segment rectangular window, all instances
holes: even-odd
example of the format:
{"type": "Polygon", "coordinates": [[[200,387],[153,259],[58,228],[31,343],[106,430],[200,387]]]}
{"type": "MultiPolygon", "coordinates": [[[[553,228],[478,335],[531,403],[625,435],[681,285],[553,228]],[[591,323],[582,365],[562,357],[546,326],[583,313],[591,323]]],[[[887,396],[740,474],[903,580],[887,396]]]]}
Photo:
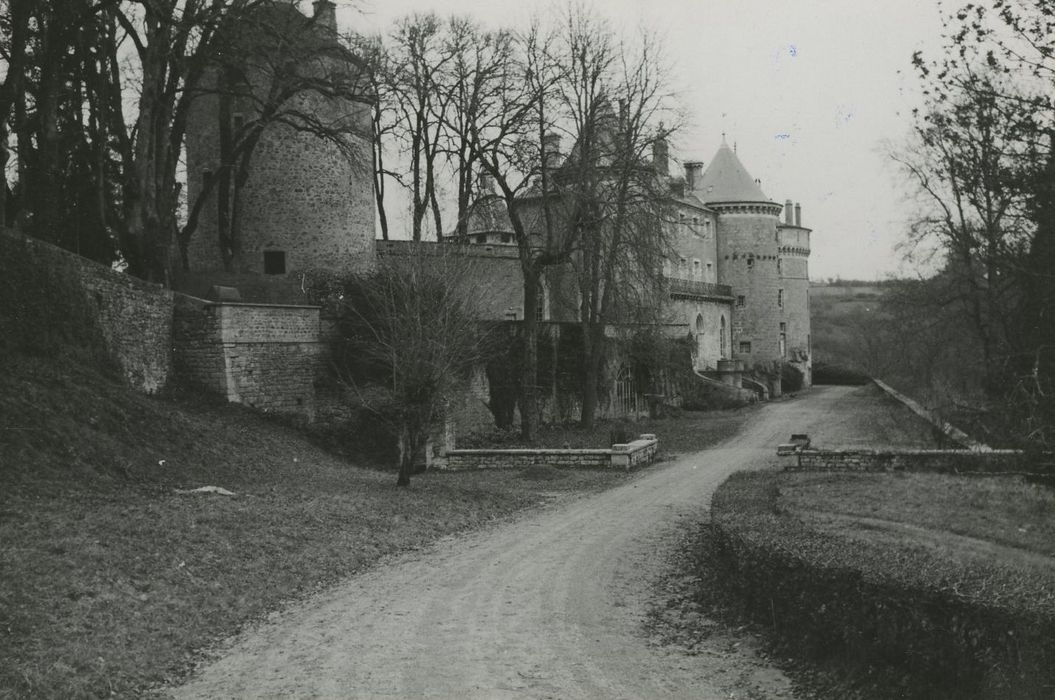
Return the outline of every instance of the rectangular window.
{"type": "Polygon", "coordinates": [[[232,117],[234,137],[238,139],[245,125],[245,118],[243,114],[239,113],[235,113],[232,117]]]}
{"type": "Polygon", "coordinates": [[[264,274],[285,274],[286,270],[286,261],[284,251],[264,251],[264,274]]]}
{"type": "Polygon", "coordinates": [[[777,270],[778,274],[782,274],[782,261],[779,257],[777,260],[777,270]]]}
{"type": "Polygon", "coordinates": [[[753,269],[755,260],[753,257],[749,257],[748,259],[747,257],[747,266],[748,270],[753,269]]]}
{"type": "Polygon", "coordinates": [[[751,341],[739,341],[739,353],[743,354],[747,354],[751,353],[751,341]]]}
{"type": "Polygon", "coordinates": [[[781,333],[779,337],[779,351],[781,358],[787,358],[787,341],[785,333],[781,333]]]}
{"type": "Polygon", "coordinates": [[[784,290],[779,288],[778,292],[777,301],[778,307],[783,308],[784,304],[784,290]]]}
{"type": "Polygon", "coordinates": [[[746,300],[744,295],[738,295],[736,298],[736,307],[744,307],[746,304],[746,300]]]}
{"type": "Polygon", "coordinates": [[[779,328],[781,333],[786,333],[787,329],[787,323],[785,322],[780,322],[779,324],[779,328]]]}

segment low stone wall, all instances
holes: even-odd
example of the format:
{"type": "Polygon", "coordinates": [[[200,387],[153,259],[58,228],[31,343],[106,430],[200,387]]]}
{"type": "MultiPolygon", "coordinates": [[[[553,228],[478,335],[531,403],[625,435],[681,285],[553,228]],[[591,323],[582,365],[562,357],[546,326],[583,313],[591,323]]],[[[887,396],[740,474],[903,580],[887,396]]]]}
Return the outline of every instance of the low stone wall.
{"type": "Polygon", "coordinates": [[[646,434],[629,443],[613,445],[611,449],[459,449],[449,450],[433,464],[438,468],[453,470],[523,468],[539,465],[561,468],[589,468],[604,469],[613,468],[626,470],[653,462],[658,449],[658,441],[654,435],[646,434]]]}
{"type": "Polygon", "coordinates": [[[68,353],[85,356],[91,361],[114,367],[128,386],[147,393],[154,393],[165,385],[171,369],[172,315],[173,293],[159,286],[148,283],[47,243],[10,231],[0,231],[0,346],[50,355],[68,353]]]}
{"type": "Polygon", "coordinates": [[[1016,450],[990,450],[986,451],[964,450],[802,450],[788,456],[789,460],[785,465],[786,471],[837,471],[860,472],[905,471],[996,473],[1036,471],[1038,462],[1051,462],[1053,458],[1027,454],[1016,450]]]}
{"type": "Polygon", "coordinates": [[[318,307],[209,302],[179,294],[175,303],[174,362],[177,377],[186,383],[260,410],[298,415],[313,421],[316,409],[314,383],[320,348],[318,307]]]}

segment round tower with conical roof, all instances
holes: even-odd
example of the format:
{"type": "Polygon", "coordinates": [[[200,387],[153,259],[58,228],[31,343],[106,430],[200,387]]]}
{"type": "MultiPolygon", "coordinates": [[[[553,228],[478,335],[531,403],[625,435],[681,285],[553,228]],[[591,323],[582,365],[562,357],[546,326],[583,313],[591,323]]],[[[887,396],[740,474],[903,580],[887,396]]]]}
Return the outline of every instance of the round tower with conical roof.
{"type": "MultiPolygon", "coordinates": [[[[808,304],[801,286],[799,264],[794,264],[796,289],[789,289],[785,275],[785,263],[779,226],[783,206],[767,198],[761,187],[761,183],[750,175],[734,151],[724,141],[702,175],[692,179],[692,189],[698,197],[717,213],[718,283],[730,286],[734,298],[731,343],[732,358],[743,361],[745,368],[773,369],[777,364],[799,359],[791,356],[790,337],[809,336],[808,304]]],[[[801,257],[801,246],[783,246],[794,249],[794,256],[801,257]]],[[[808,370],[804,375],[808,384],[808,370]]]]}

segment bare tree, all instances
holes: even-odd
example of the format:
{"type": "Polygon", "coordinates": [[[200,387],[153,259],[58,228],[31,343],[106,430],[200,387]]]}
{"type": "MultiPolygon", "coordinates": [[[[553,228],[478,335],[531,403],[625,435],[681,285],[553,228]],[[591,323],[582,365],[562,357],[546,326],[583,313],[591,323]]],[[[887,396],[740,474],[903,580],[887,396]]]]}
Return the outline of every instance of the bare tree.
{"type": "Polygon", "coordinates": [[[1052,184],[1055,180],[1051,136],[1055,131],[1055,112],[1051,88],[1055,74],[1050,3],[1033,0],[1003,0],[991,4],[968,3],[945,17],[946,46],[935,58],[916,53],[914,63],[924,84],[927,103],[917,114],[915,141],[896,158],[912,178],[928,207],[914,230],[915,238],[935,242],[946,259],[942,275],[954,282],[963,315],[978,338],[986,395],[1006,413],[1016,413],[1025,406],[1022,423],[1031,436],[1049,444],[1055,435],[1055,337],[1050,308],[1055,299],[1055,222],[1050,213],[1052,184]]]}
{"type": "Polygon", "coordinates": [[[295,9],[260,8],[224,22],[215,36],[216,50],[211,53],[201,82],[192,88],[199,99],[214,96],[217,105],[215,126],[219,135],[219,164],[191,205],[188,218],[178,237],[185,268],[186,250],[206,201],[217,201],[219,246],[225,269],[235,269],[241,253],[241,227],[244,190],[252,172],[252,157],[264,138],[289,138],[301,133],[328,144],[365,172],[367,155],[358,145],[372,141],[370,119],[362,115],[376,101],[370,87],[363,60],[337,39],[336,34],[299,14],[295,9]]]}
{"type": "Polygon", "coordinates": [[[388,423],[398,437],[400,448],[398,486],[408,486],[417,456],[423,453],[431,431],[443,419],[448,401],[463,388],[471,369],[483,360],[484,348],[476,303],[471,259],[452,247],[427,248],[414,243],[407,250],[382,256],[374,273],[369,278],[348,284],[342,302],[347,348],[343,364],[344,372],[369,410],[388,423]]]}
{"type": "Polygon", "coordinates": [[[386,88],[384,92],[396,117],[393,131],[409,161],[406,186],[411,196],[412,240],[422,241],[424,220],[430,212],[437,239],[443,238],[442,215],[437,190],[443,125],[452,96],[438,88],[441,73],[453,57],[445,50],[443,34],[444,25],[435,13],[411,15],[398,21],[395,29],[390,36],[386,63],[386,88]]]}
{"type": "Polygon", "coordinates": [[[603,378],[607,325],[624,321],[654,318],[664,300],[662,292],[662,262],[670,248],[670,195],[667,182],[655,172],[650,160],[654,143],[668,138],[673,131],[660,120],[676,116],[656,38],[645,33],[635,42],[620,41],[603,20],[576,8],[568,14],[563,32],[565,66],[561,84],[562,105],[574,138],[574,150],[556,182],[566,217],[562,234],[567,246],[577,251],[572,260],[576,271],[584,345],[581,424],[592,428],[598,406],[598,388],[603,378]]]}

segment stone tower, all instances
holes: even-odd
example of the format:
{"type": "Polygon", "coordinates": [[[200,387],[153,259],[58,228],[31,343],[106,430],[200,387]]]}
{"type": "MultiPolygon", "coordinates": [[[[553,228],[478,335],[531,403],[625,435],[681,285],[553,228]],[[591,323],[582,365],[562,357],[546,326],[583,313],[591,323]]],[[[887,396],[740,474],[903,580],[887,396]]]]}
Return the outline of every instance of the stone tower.
{"type": "Polygon", "coordinates": [[[205,71],[201,93],[190,110],[186,137],[188,206],[192,211],[211,180],[216,180],[201,202],[198,224],[186,254],[191,273],[215,273],[217,284],[224,281],[225,256],[231,273],[243,273],[234,283],[244,281],[244,273],[293,278],[310,271],[359,272],[373,266],[375,208],[371,170],[369,99],[364,89],[362,99],[352,99],[347,86],[361,83],[358,62],[338,45],[333,2],[316,0],[314,17],[303,16],[289,0],[263,3],[229,29],[233,51],[205,71]],[[223,161],[238,162],[228,155],[256,124],[262,126],[237,197],[222,197],[220,183],[225,178],[228,193],[238,176],[237,167],[224,168],[223,161]],[[220,224],[235,217],[236,247],[221,251],[220,224]]]}
{"type": "Polygon", "coordinates": [[[798,225],[780,226],[781,205],[770,200],[761,189],[760,183],[748,173],[733,150],[724,141],[706,170],[691,183],[694,193],[717,213],[718,281],[731,287],[734,298],[731,343],[732,358],[743,361],[746,368],[771,368],[774,364],[790,361],[806,363],[805,380],[809,383],[808,360],[809,325],[808,302],[808,277],[804,263],[809,252],[809,230],[798,225]],[[805,347],[805,355],[796,352],[805,347]]]}
{"type": "Polygon", "coordinates": [[[784,212],[784,221],[778,227],[781,281],[784,292],[784,341],[786,361],[796,366],[803,374],[806,387],[812,384],[812,360],[808,260],[810,253],[810,230],[802,225],[801,206],[786,200],[784,212]]]}

